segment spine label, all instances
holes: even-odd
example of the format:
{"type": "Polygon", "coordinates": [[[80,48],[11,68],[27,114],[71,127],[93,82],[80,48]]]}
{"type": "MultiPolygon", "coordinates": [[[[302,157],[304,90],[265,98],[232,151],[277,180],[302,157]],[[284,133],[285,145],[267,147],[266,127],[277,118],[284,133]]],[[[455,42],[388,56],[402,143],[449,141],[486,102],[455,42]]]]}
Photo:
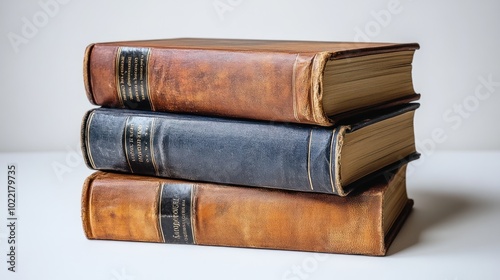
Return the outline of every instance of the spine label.
{"type": "Polygon", "coordinates": [[[158,171],[154,155],[153,145],[154,137],[153,133],[154,129],[154,118],[149,118],[133,116],[127,118],[127,120],[125,124],[123,142],[124,140],[124,146],[126,158],[131,172],[134,173],[150,175],[157,175],[158,171]]]}
{"type": "Polygon", "coordinates": [[[116,60],[116,78],[117,90],[120,100],[124,107],[129,109],[152,110],[152,106],[149,93],[148,72],[148,68],[150,52],[149,48],[122,47],[118,49],[116,60]]]}
{"type": "Polygon", "coordinates": [[[159,209],[160,209],[160,218],[159,220],[165,243],[178,244],[195,244],[192,220],[192,185],[188,184],[163,184],[162,186],[159,209]]]}

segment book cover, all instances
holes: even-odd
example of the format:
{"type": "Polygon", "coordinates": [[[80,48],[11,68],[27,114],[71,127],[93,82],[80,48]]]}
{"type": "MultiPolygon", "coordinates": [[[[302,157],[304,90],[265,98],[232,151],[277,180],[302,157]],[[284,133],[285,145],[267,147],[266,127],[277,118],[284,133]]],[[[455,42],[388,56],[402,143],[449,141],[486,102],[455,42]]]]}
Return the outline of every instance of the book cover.
{"type": "Polygon", "coordinates": [[[109,107],[197,114],[214,116],[312,124],[330,126],[339,119],[368,110],[385,107],[418,99],[420,95],[414,92],[411,71],[414,51],[420,47],[417,43],[374,43],[252,40],[187,38],[175,38],[159,40],[106,42],[90,44],[86,49],[84,61],[84,74],[86,90],[89,99],[93,104],[109,107]]]}
{"type": "Polygon", "coordinates": [[[406,165],[399,169],[371,181],[348,197],[260,188],[253,188],[176,180],[126,174],[97,172],[88,177],[84,184],[82,199],[82,219],[85,233],[88,239],[153,242],[177,244],[191,244],[236,247],[276,249],[335,253],[373,255],[384,255],[410,212],[413,202],[407,195],[405,181],[406,165]]]}
{"type": "Polygon", "coordinates": [[[409,161],[418,158],[415,146],[413,123],[414,113],[420,104],[408,104],[367,115],[358,116],[350,122],[334,127],[326,127],[210,117],[191,115],[104,108],[91,109],[82,120],[82,150],[87,164],[91,169],[163,177],[239,185],[335,194],[345,196],[359,184],[385,170],[396,168],[409,161]]]}

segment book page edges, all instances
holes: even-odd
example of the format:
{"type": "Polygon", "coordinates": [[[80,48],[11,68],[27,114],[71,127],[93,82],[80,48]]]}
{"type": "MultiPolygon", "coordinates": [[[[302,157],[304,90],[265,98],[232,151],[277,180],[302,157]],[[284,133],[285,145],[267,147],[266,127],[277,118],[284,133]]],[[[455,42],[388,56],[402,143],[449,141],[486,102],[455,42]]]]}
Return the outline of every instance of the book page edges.
{"type": "Polygon", "coordinates": [[[381,256],[385,256],[388,252],[389,248],[408,218],[413,209],[414,201],[413,199],[409,198],[407,201],[405,206],[392,226],[390,230],[386,234],[384,240],[384,250],[385,251],[381,252],[381,256]]]}
{"type": "Polygon", "coordinates": [[[370,47],[355,48],[338,51],[331,54],[331,60],[335,59],[350,58],[368,55],[385,53],[389,52],[404,51],[414,51],[419,49],[421,46],[417,43],[407,43],[401,44],[394,43],[390,44],[370,47]]]}
{"type": "Polygon", "coordinates": [[[327,63],[330,60],[355,57],[388,52],[411,50],[419,49],[419,45],[415,43],[394,45],[333,52],[320,52],[313,54],[312,60],[310,54],[297,54],[297,56],[293,71],[294,75],[293,87],[294,105],[294,112],[296,121],[300,123],[324,126],[332,126],[339,120],[353,115],[390,107],[406,103],[420,99],[420,94],[416,93],[393,100],[377,104],[369,107],[357,109],[333,116],[327,116],[323,108],[323,86],[324,70],[327,63]]]}

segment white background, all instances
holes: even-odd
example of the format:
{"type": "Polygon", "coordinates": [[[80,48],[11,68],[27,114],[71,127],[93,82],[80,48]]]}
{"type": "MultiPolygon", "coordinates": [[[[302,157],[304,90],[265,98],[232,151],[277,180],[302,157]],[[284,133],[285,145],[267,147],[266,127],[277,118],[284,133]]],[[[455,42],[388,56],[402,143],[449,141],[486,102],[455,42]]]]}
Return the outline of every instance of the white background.
{"type": "Polygon", "coordinates": [[[500,131],[497,122],[500,118],[500,34],[500,1],[436,1],[398,0],[356,1],[217,0],[179,1],[158,0],[132,1],[27,0],[23,1],[2,1],[0,5],[0,69],[1,89],[0,132],[0,279],[110,279],[114,280],[215,278],[222,279],[430,279],[451,280],[474,279],[498,279],[500,253],[500,187],[496,177],[500,166],[500,150],[500,131]],[[165,38],[174,37],[248,38],[297,40],[415,42],[422,46],[415,54],[413,77],[416,91],[422,93],[421,106],[416,115],[416,135],[418,147],[423,157],[412,165],[414,169],[408,177],[408,192],[415,201],[414,211],[390,250],[389,256],[383,258],[245,249],[97,241],[86,241],[80,222],[80,194],[83,181],[91,172],[83,163],[79,149],[80,122],[84,113],[91,107],[84,93],[82,66],[85,47],[92,42],[165,38]],[[19,170],[19,229],[19,273],[12,274],[6,271],[6,195],[4,174],[9,163],[17,163],[19,170]],[[291,272],[295,266],[307,271],[302,277],[291,272]]]}
{"type": "Polygon", "coordinates": [[[408,170],[408,194],[416,202],[413,211],[389,249],[387,257],[378,257],[256,249],[234,248],[194,245],[183,245],[97,240],[87,240],[84,235],[80,215],[81,185],[90,172],[73,153],[0,153],[0,178],[2,186],[0,193],[0,280],[168,280],[172,279],[263,280],[377,279],[388,280],[498,280],[500,273],[500,185],[498,178],[500,152],[454,152],[438,152],[413,163],[408,170]],[[9,246],[7,242],[11,232],[7,229],[7,198],[5,184],[7,165],[13,162],[17,164],[17,244],[16,274],[7,270],[8,265],[5,261],[9,246]],[[54,164],[66,165],[71,170],[59,176],[51,169],[54,164]]]}
{"type": "Polygon", "coordinates": [[[0,151],[39,151],[75,149],[78,145],[80,121],[85,111],[92,107],[86,98],[83,85],[82,63],[85,47],[92,42],[179,37],[212,37],[301,40],[418,42],[421,46],[414,59],[414,82],[416,91],[422,93],[421,106],[416,116],[417,139],[422,153],[440,150],[491,150],[500,148],[500,130],[495,127],[496,120],[500,119],[500,38],[499,34],[500,20],[500,1],[430,1],[394,0],[360,1],[221,0],[171,1],[165,0],[125,1],[32,0],[28,1],[2,1],[0,5],[1,101],[0,120],[0,151]],[[481,79],[492,80],[495,85],[479,89],[481,100],[474,95],[477,88],[482,86],[481,79]],[[460,113],[459,106],[465,108],[460,113]]]}

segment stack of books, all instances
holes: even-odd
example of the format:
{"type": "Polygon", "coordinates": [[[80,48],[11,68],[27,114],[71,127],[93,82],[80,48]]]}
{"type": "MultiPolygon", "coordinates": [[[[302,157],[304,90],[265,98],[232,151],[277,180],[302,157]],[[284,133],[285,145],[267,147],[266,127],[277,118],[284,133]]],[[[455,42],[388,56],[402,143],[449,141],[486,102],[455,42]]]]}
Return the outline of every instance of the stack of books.
{"type": "Polygon", "coordinates": [[[120,240],[289,250],[384,256],[414,205],[406,191],[406,164],[420,156],[415,147],[413,122],[420,95],[414,92],[412,77],[413,55],[419,44],[250,40],[185,38],[175,39],[95,43],[87,46],[84,62],[84,76],[87,95],[91,103],[98,106],[87,113],[82,120],[82,151],[88,166],[96,171],[84,181],[82,199],[82,218],[85,234],[90,239],[120,240]]]}

